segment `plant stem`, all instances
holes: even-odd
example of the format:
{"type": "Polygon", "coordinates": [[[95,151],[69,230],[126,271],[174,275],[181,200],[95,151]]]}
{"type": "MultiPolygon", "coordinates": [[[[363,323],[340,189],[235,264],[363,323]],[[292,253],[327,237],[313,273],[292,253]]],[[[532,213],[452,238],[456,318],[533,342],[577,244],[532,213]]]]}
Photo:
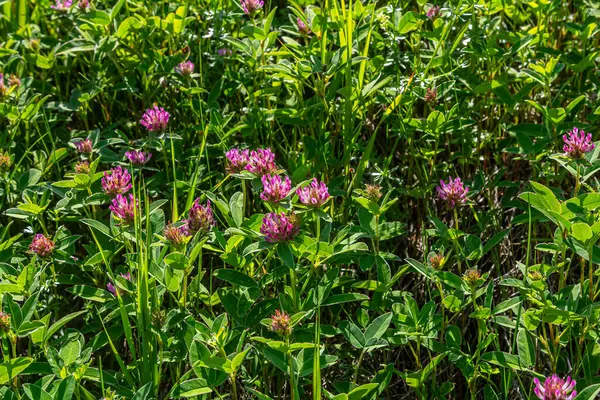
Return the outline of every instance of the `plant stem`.
{"type": "Polygon", "coordinates": [[[321,378],[320,355],[320,305],[317,305],[316,313],[315,326],[315,339],[313,370],[313,400],[321,400],[321,391],[322,385],[321,378]]]}

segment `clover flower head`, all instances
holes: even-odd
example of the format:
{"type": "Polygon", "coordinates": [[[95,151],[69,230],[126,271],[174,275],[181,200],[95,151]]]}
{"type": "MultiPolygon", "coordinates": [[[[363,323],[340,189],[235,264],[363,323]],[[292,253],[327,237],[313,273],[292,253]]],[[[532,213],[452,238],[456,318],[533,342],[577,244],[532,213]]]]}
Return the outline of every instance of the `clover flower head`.
{"type": "Polygon", "coordinates": [[[287,337],[291,334],[292,330],[290,322],[290,316],[286,313],[279,310],[276,310],[274,314],[271,317],[271,324],[270,329],[274,332],[278,333],[279,335],[287,337]]]}
{"type": "Polygon", "coordinates": [[[251,151],[248,158],[248,162],[245,168],[250,172],[260,177],[267,174],[272,174],[276,172],[277,168],[274,161],[275,155],[270,148],[262,149],[263,148],[251,151]]]}
{"type": "Polygon", "coordinates": [[[219,48],[217,52],[218,55],[223,57],[227,56],[231,56],[233,53],[231,49],[225,48],[219,48]]]}
{"type": "Polygon", "coordinates": [[[216,223],[211,207],[210,201],[207,201],[206,206],[200,205],[200,198],[197,198],[188,213],[188,218],[186,221],[186,227],[188,235],[192,235],[200,231],[205,232],[209,232],[216,223]]]}
{"type": "Polygon", "coordinates": [[[545,400],[571,400],[575,398],[577,394],[577,391],[575,391],[576,381],[572,379],[569,375],[566,380],[561,379],[558,375],[555,374],[545,379],[543,385],[538,378],[534,378],[535,387],[534,390],[535,395],[540,399],[545,400]]]}
{"type": "Polygon", "coordinates": [[[189,76],[193,73],[195,66],[190,60],[182,62],[175,67],[175,71],[181,75],[184,76],[188,77],[189,76]]]}
{"type": "Polygon", "coordinates": [[[108,207],[112,212],[114,217],[122,223],[127,225],[133,222],[135,218],[135,212],[134,208],[137,202],[135,201],[132,194],[125,196],[121,194],[117,194],[115,198],[112,200],[112,204],[108,207]]]}
{"type": "Polygon", "coordinates": [[[85,11],[86,10],[90,7],[90,0],[80,0],[78,4],[78,7],[83,10],[85,11]]]}
{"type": "Polygon", "coordinates": [[[113,197],[117,195],[127,193],[132,187],[131,180],[131,176],[127,170],[122,168],[121,166],[117,166],[110,171],[110,175],[107,171],[104,172],[104,176],[101,181],[101,185],[103,189],[106,194],[113,197]]]}
{"type": "Polygon", "coordinates": [[[564,143],[563,149],[567,155],[573,158],[582,158],[584,154],[594,149],[595,145],[592,141],[592,134],[590,133],[586,134],[584,131],[575,127],[565,135],[563,135],[563,139],[564,143]]]}
{"type": "Polygon", "coordinates": [[[145,164],[151,159],[152,155],[151,153],[140,151],[142,150],[132,150],[126,152],[125,155],[130,162],[135,165],[143,165],[145,164]]]}
{"type": "Polygon", "coordinates": [[[444,265],[446,260],[444,255],[441,253],[432,253],[428,258],[429,265],[436,270],[441,270],[444,265]]]}
{"type": "MultiPolygon", "coordinates": [[[[124,293],[124,291],[123,290],[116,287],[115,286],[111,281],[107,285],[107,290],[113,294],[115,296],[117,296],[117,291],[121,297],[124,293]]],[[[129,281],[131,281],[131,272],[124,273],[126,274],[121,273],[120,276],[125,279],[129,281]]]]}
{"type": "Polygon", "coordinates": [[[13,87],[14,86],[19,86],[21,85],[21,81],[16,75],[12,74],[9,77],[9,86],[13,87]]]}
{"type": "Polygon", "coordinates": [[[86,159],[85,161],[81,161],[77,162],[74,168],[76,173],[81,174],[88,174],[90,171],[90,165],[88,161],[86,159]]]}
{"type": "Polygon", "coordinates": [[[227,164],[226,168],[227,172],[231,174],[238,173],[246,169],[249,161],[249,150],[246,149],[242,150],[238,148],[233,148],[226,152],[227,164]]]}
{"type": "Polygon", "coordinates": [[[426,16],[431,19],[433,20],[439,17],[441,9],[440,6],[435,5],[430,7],[429,8],[426,13],[426,16]]]}
{"type": "Polygon", "coordinates": [[[55,247],[55,243],[51,239],[46,236],[42,234],[36,234],[33,239],[29,247],[29,250],[36,254],[41,258],[45,258],[51,255],[55,247]]]}
{"type": "Polygon", "coordinates": [[[50,8],[59,11],[65,11],[69,10],[73,3],[73,0],[55,0],[54,4],[50,6],[50,8]]]}
{"type": "Polygon", "coordinates": [[[453,180],[450,176],[447,184],[444,180],[440,180],[440,184],[437,188],[437,191],[440,198],[448,202],[449,206],[452,208],[458,205],[462,205],[466,201],[466,197],[470,188],[465,187],[459,176],[453,180]]]}
{"type": "Polygon", "coordinates": [[[12,163],[12,161],[10,155],[7,153],[0,152],[0,171],[8,170],[10,167],[12,163]]]}
{"type": "Polygon", "coordinates": [[[324,182],[320,182],[315,178],[313,178],[312,182],[308,185],[304,187],[296,189],[296,194],[298,195],[300,202],[306,206],[318,208],[325,204],[330,197],[327,186],[324,182]]]}
{"type": "Polygon", "coordinates": [[[377,185],[373,185],[367,184],[365,186],[366,197],[370,200],[374,202],[377,202],[382,196],[381,190],[381,186],[377,185]]]}
{"type": "Polygon", "coordinates": [[[0,311],[0,333],[7,333],[10,331],[11,327],[11,315],[2,311],[0,311]]]}
{"type": "Polygon", "coordinates": [[[74,143],[77,152],[84,154],[88,154],[92,153],[93,149],[93,144],[90,138],[86,138],[81,140],[74,143]]]}
{"type": "Polygon", "coordinates": [[[166,129],[168,125],[170,114],[161,107],[154,105],[153,107],[146,110],[142,116],[140,123],[142,125],[150,132],[158,132],[162,131],[166,129]]]}
{"type": "Polygon", "coordinates": [[[463,276],[463,280],[469,287],[474,288],[479,286],[482,282],[482,278],[481,274],[479,270],[472,268],[474,269],[469,269],[465,272],[463,276]]]}
{"type": "Polygon", "coordinates": [[[165,238],[169,244],[176,248],[181,248],[187,243],[190,238],[188,230],[187,225],[176,226],[173,224],[167,226],[164,230],[164,234],[165,238]]]}
{"type": "Polygon", "coordinates": [[[303,22],[301,18],[297,18],[297,24],[298,30],[300,34],[306,36],[310,34],[311,32],[310,28],[303,22]]]}
{"type": "Polygon", "coordinates": [[[268,213],[263,218],[260,232],[265,236],[265,240],[270,243],[287,242],[293,240],[298,234],[300,230],[299,223],[295,215],[288,216],[283,212],[279,213],[268,213]]]}
{"type": "Polygon", "coordinates": [[[437,94],[438,96],[437,89],[435,88],[426,88],[426,93],[424,98],[425,102],[430,103],[435,103],[437,100],[437,94]]]}
{"type": "Polygon", "coordinates": [[[284,199],[288,195],[291,190],[291,180],[286,176],[284,180],[278,175],[263,175],[261,179],[263,186],[263,190],[260,196],[261,199],[268,202],[277,203],[284,199]]]}
{"type": "Polygon", "coordinates": [[[248,15],[252,16],[264,6],[264,0],[240,0],[243,11],[248,15]]]}

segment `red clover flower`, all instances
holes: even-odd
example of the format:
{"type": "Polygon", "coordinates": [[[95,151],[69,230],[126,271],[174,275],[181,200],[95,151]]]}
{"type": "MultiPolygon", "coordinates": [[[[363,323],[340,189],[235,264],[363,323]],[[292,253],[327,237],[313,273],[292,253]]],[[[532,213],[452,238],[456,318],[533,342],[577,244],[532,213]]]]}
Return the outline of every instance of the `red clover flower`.
{"type": "Polygon", "coordinates": [[[209,232],[215,224],[215,220],[213,214],[210,201],[208,200],[206,206],[200,205],[200,198],[197,198],[188,213],[188,218],[186,222],[186,226],[188,234],[192,235],[199,231],[205,232],[209,232]]]}
{"type": "Polygon", "coordinates": [[[291,180],[286,176],[284,180],[278,175],[271,176],[269,175],[263,175],[261,179],[263,186],[263,190],[260,196],[261,199],[268,202],[277,203],[284,199],[289,193],[291,189],[291,180]]]}
{"type": "Polygon", "coordinates": [[[307,206],[318,208],[325,204],[330,197],[327,186],[324,182],[320,182],[314,177],[312,181],[308,186],[296,189],[296,194],[297,194],[301,203],[307,206]]]}
{"type": "Polygon", "coordinates": [[[109,207],[113,214],[116,219],[125,224],[129,224],[133,222],[135,217],[134,210],[134,206],[137,202],[134,199],[133,195],[125,196],[118,193],[112,201],[112,203],[109,207]]]}
{"type": "Polygon", "coordinates": [[[227,164],[226,168],[227,172],[231,174],[238,173],[246,169],[246,167],[249,161],[249,150],[245,149],[241,150],[237,148],[233,148],[226,152],[227,164]]]}
{"type": "Polygon", "coordinates": [[[140,124],[144,126],[149,132],[157,132],[165,130],[167,127],[170,115],[170,114],[161,107],[159,108],[156,104],[151,108],[147,109],[140,120],[140,124]]]}
{"type": "Polygon", "coordinates": [[[533,379],[536,386],[534,390],[535,395],[540,399],[545,400],[571,400],[575,398],[577,394],[577,391],[575,391],[576,381],[572,379],[569,375],[566,380],[561,379],[558,375],[554,374],[544,380],[546,381],[542,384],[537,377],[533,379]]]}
{"type": "Polygon", "coordinates": [[[433,20],[435,20],[438,16],[439,18],[441,8],[439,7],[441,6],[434,5],[429,8],[426,13],[427,17],[433,20]]]}
{"type": "Polygon", "coordinates": [[[184,246],[190,238],[187,225],[176,226],[173,224],[167,226],[164,230],[164,234],[165,238],[169,244],[176,248],[180,248],[184,246]]]}
{"type": "Polygon", "coordinates": [[[286,337],[290,335],[292,331],[290,323],[290,316],[286,313],[279,310],[276,310],[274,314],[271,317],[271,324],[270,329],[275,332],[282,336],[286,337]]]}
{"type": "Polygon", "coordinates": [[[141,165],[145,164],[151,159],[152,155],[151,153],[144,152],[140,150],[132,150],[126,152],[125,155],[132,164],[137,165],[141,165]]]}
{"type": "MultiPolygon", "coordinates": [[[[110,281],[107,285],[107,290],[116,296],[118,290],[120,296],[121,294],[122,296],[123,292],[121,289],[116,288],[114,284],[111,282],[110,281]]],[[[131,281],[131,274],[132,273],[128,272],[124,274],[120,274],[121,277],[129,281],[131,281]]]]}
{"type": "Polygon", "coordinates": [[[187,77],[191,75],[193,73],[195,66],[190,60],[182,62],[175,67],[175,71],[181,75],[187,77]]]}
{"type": "Polygon", "coordinates": [[[592,141],[592,134],[590,133],[586,134],[583,130],[579,130],[576,126],[573,130],[564,135],[563,136],[564,145],[563,150],[572,158],[581,158],[586,153],[594,149],[595,145],[592,141]]]}
{"type": "Polygon", "coordinates": [[[101,181],[101,185],[105,193],[110,196],[115,196],[119,194],[123,194],[128,192],[132,187],[131,180],[131,176],[127,170],[122,168],[121,166],[117,166],[110,171],[110,175],[107,171],[104,172],[104,176],[101,181]]]}
{"type": "Polygon", "coordinates": [[[277,168],[274,162],[275,155],[270,148],[262,149],[263,148],[251,151],[248,159],[248,163],[245,168],[250,172],[260,177],[267,174],[272,174],[276,172],[277,168]]]}
{"type": "Polygon", "coordinates": [[[65,11],[69,10],[73,3],[73,0],[55,0],[55,4],[51,5],[50,8],[59,11],[65,11]]]}
{"type": "Polygon", "coordinates": [[[88,154],[92,153],[93,149],[93,144],[90,138],[86,138],[76,142],[74,144],[76,148],[77,152],[84,154],[88,154]]]}
{"type": "Polygon", "coordinates": [[[90,166],[88,160],[84,161],[77,162],[74,168],[76,173],[81,174],[88,174],[90,171],[90,166]]]}
{"type": "Polygon", "coordinates": [[[466,199],[466,195],[468,194],[469,188],[464,186],[463,183],[459,177],[458,177],[453,180],[450,176],[447,184],[442,180],[440,180],[440,184],[437,188],[437,191],[441,199],[446,200],[451,208],[464,203],[466,199]]]}
{"type": "Polygon", "coordinates": [[[0,171],[7,170],[9,169],[12,163],[10,155],[8,153],[4,153],[0,152],[0,171]]]}
{"type": "Polygon", "coordinates": [[[11,315],[6,313],[2,311],[0,311],[0,334],[7,333],[10,331],[11,327],[11,315]]]}
{"type": "Polygon", "coordinates": [[[292,240],[296,237],[300,230],[298,222],[294,214],[288,217],[285,213],[281,212],[280,214],[274,213],[269,213],[264,216],[260,230],[260,232],[265,236],[265,240],[270,243],[287,242],[292,240]]]}
{"type": "Polygon", "coordinates": [[[370,200],[376,203],[377,203],[382,196],[381,190],[381,186],[377,185],[373,185],[367,184],[365,186],[366,197],[370,200]]]}
{"type": "Polygon", "coordinates": [[[264,6],[264,0],[240,0],[242,8],[246,14],[252,16],[264,6]]]}
{"type": "Polygon", "coordinates": [[[424,99],[425,102],[430,103],[435,103],[437,100],[437,94],[438,96],[437,89],[435,88],[426,88],[426,93],[424,99]]]}
{"type": "Polygon", "coordinates": [[[49,238],[42,234],[36,234],[33,239],[29,247],[29,250],[36,254],[41,258],[45,258],[52,254],[55,247],[55,243],[49,238]]]}
{"type": "Polygon", "coordinates": [[[299,18],[297,18],[297,24],[298,30],[300,34],[306,36],[310,34],[311,32],[310,28],[299,18]]]}

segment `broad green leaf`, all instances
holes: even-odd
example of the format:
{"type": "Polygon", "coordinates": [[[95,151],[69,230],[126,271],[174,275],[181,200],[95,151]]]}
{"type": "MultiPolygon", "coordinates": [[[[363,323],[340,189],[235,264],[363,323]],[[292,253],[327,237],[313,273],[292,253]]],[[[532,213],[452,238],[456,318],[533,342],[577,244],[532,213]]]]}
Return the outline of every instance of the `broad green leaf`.
{"type": "Polygon", "coordinates": [[[231,269],[222,268],[215,271],[214,275],[220,279],[239,286],[246,287],[259,287],[256,281],[247,275],[241,272],[231,269]]]}
{"type": "Polygon", "coordinates": [[[322,305],[325,306],[350,302],[358,301],[369,300],[369,297],[363,294],[355,293],[344,293],[330,296],[324,301],[322,305]]]}
{"type": "Polygon", "coordinates": [[[243,213],[244,197],[242,192],[235,192],[231,198],[229,204],[230,211],[233,219],[237,227],[241,227],[243,220],[243,213]]]}
{"type": "Polygon", "coordinates": [[[386,313],[376,318],[367,328],[364,335],[365,337],[366,343],[371,343],[375,340],[379,339],[384,335],[388,328],[391,322],[393,313],[386,313]]]}
{"type": "Polygon", "coordinates": [[[19,375],[22,372],[33,362],[32,358],[23,357],[19,357],[10,360],[6,362],[0,364],[0,385],[4,385],[11,381],[15,377],[19,375]]]}

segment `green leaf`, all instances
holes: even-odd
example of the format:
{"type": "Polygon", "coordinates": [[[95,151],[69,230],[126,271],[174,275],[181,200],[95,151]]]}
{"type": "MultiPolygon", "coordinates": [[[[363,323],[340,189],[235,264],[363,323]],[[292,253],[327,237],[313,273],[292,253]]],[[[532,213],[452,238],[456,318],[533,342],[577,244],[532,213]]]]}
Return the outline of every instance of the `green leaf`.
{"type": "Polygon", "coordinates": [[[530,183],[537,194],[541,195],[542,204],[545,206],[546,210],[553,211],[557,213],[561,213],[561,205],[557,198],[551,190],[545,186],[537,182],[531,181],[530,183]]]}
{"type": "Polygon", "coordinates": [[[414,30],[418,29],[418,14],[411,11],[403,15],[397,27],[397,31],[401,34],[405,34],[414,30]]]}
{"type": "Polygon", "coordinates": [[[217,370],[229,373],[233,372],[231,365],[231,361],[225,358],[221,357],[207,357],[197,361],[197,365],[203,367],[217,370]]]}
{"type": "Polygon", "coordinates": [[[350,302],[358,301],[369,300],[369,297],[363,294],[355,293],[344,293],[342,294],[332,295],[325,300],[322,305],[325,306],[350,302]]]}
{"type": "Polygon", "coordinates": [[[578,393],[574,400],[592,400],[597,399],[597,397],[600,393],[600,384],[596,384],[589,386],[584,389],[578,393]]]}
{"type": "Polygon", "coordinates": [[[571,227],[571,233],[573,237],[582,243],[586,244],[588,240],[592,238],[593,234],[591,227],[587,224],[582,222],[576,222],[571,227]]]}
{"type": "Polygon", "coordinates": [[[294,256],[290,247],[289,244],[285,243],[279,243],[277,246],[277,253],[282,260],[283,262],[284,260],[285,265],[292,269],[295,267],[295,263],[294,256]]]}
{"type": "Polygon", "coordinates": [[[491,239],[486,242],[484,246],[482,251],[481,256],[482,257],[486,254],[506,237],[511,230],[511,228],[502,231],[494,235],[491,239]]]}
{"type": "Polygon", "coordinates": [[[457,297],[453,295],[449,295],[445,297],[444,296],[443,304],[445,308],[454,313],[459,312],[462,306],[462,301],[457,297]]]}
{"type": "Polygon", "coordinates": [[[253,279],[247,275],[241,272],[232,269],[222,268],[215,271],[214,275],[220,279],[239,286],[246,287],[258,287],[258,283],[253,279]]]}
{"type": "Polygon", "coordinates": [[[489,352],[482,355],[481,359],[495,365],[520,371],[523,370],[528,370],[523,367],[518,357],[512,354],[500,351],[496,351],[494,352],[489,352]]]}
{"type": "Polygon", "coordinates": [[[207,384],[206,380],[197,378],[185,381],[175,387],[171,394],[170,398],[185,398],[199,396],[205,394],[211,393],[213,391],[208,387],[206,386],[207,384]]]}
{"type": "Polygon", "coordinates": [[[354,324],[350,321],[342,321],[340,324],[340,329],[344,335],[350,342],[354,347],[361,349],[365,347],[366,341],[365,336],[361,330],[354,324]]]}
{"type": "Polygon", "coordinates": [[[59,385],[54,397],[54,400],[71,400],[74,392],[76,382],[75,377],[71,375],[61,381],[60,385],[59,385]]]}
{"type": "Polygon", "coordinates": [[[354,389],[349,393],[348,394],[348,400],[360,400],[364,398],[380,385],[377,383],[368,383],[370,384],[365,384],[358,387],[354,389]]]}
{"type": "Polygon", "coordinates": [[[237,227],[241,227],[243,220],[243,211],[244,197],[242,192],[235,192],[231,198],[229,204],[230,211],[233,219],[237,227]]]}
{"type": "Polygon", "coordinates": [[[187,257],[183,254],[178,252],[174,252],[167,255],[164,259],[165,264],[172,268],[176,270],[186,270],[188,266],[187,257]]]}
{"type": "Polygon", "coordinates": [[[535,353],[535,346],[531,337],[528,333],[526,329],[520,329],[517,335],[517,344],[518,348],[519,360],[524,367],[528,368],[533,366],[536,360],[535,353]]]}
{"type": "Polygon", "coordinates": [[[80,221],[94,229],[94,230],[103,234],[108,237],[112,238],[109,227],[98,221],[89,219],[81,219],[80,221]]]}
{"type": "Polygon", "coordinates": [[[111,21],[115,19],[121,9],[127,0],[119,0],[113,7],[110,12],[110,19],[111,21]]]}
{"type": "Polygon", "coordinates": [[[95,25],[108,25],[111,21],[111,16],[107,13],[103,11],[99,10],[93,10],[79,17],[79,19],[83,21],[88,22],[95,25]]]}
{"type": "Polygon", "coordinates": [[[138,390],[132,398],[131,400],[149,400],[155,398],[151,395],[153,387],[153,383],[149,382],[138,390]]]}
{"type": "Polygon", "coordinates": [[[87,312],[85,309],[84,311],[80,311],[78,312],[72,313],[62,318],[52,325],[48,330],[45,335],[44,340],[45,342],[49,340],[54,334],[70,321],[87,312]]]}
{"type": "Polygon", "coordinates": [[[83,285],[76,285],[67,289],[70,293],[88,300],[95,301],[102,303],[107,300],[112,298],[107,291],[97,288],[91,286],[83,285]]]}
{"type": "Polygon", "coordinates": [[[235,371],[237,371],[242,364],[243,361],[247,354],[251,348],[249,346],[247,349],[239,353],[232,359],[231,364],[231,368],[235,371]]]}
{"type": "Polygon", "coordinates": [[[375,341],[379,339],[384,335],[388,328],[391,322],[392,318],[392,313],[387,313],[382,315],[377,318],[369,325],[365,331],[365,339],[367,344],[371,344],[375,341]]]}
{"type": "Polygon", "coordinates": [[[61,348],[59,354],[60,358],[65,362],[65,366],[69,366],[75,362],[79,356],[81,351],[81,344],[78,340],[74,339],[66,342],[61,348]]]}
{"type": "Polygon", "coordinates": [[[19,375],[22,372],[33,362],[33,358],[22,357],[18,357],[6,362],[0,364],[0,385],[4,385],[11,381],[15,377],[19,375]]]}
{"type": "Polygon", "coordinates": [[[41,328],[45,327],[44,323],[40,321],[29,321],[21,324],[17,332],[18,337],[25,337],[36,331],[41,328]]]}

